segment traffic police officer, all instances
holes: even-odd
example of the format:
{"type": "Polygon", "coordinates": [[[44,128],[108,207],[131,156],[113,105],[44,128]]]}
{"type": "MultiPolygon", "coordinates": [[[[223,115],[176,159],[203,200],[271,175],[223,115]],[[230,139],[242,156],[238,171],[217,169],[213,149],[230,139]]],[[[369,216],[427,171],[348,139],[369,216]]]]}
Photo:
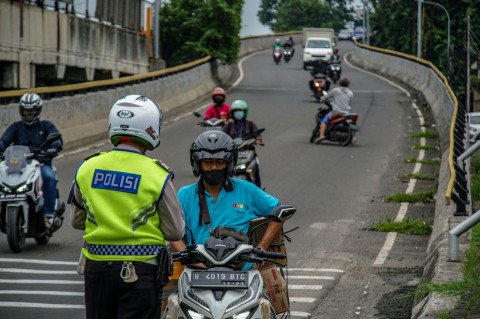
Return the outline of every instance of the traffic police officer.
{"type": "Polygon", "coordinates": [[[84,269],[79,264],[79,272],[84,274],[86,314],[87,319],[160,318],[160,305],[156,283],[156,272],[164,266],[159,264],[157,256],[165,252],[166,241],[179,240],[183,237],[185,224],[182,209],[178,201],[175,188],[172,182],[173,172],[163,163],[145,156],[145,151],[154,149],[160,145],[160,131],[163,117],[160,106],[145,96],[135,95],[127,95],[118,100],[111,109],[109,117],[109,136],[115,148],[110,152],[100,153],[85,159],[77,171],[69,200],[72,210],[72,224],[74,228],[85,231],[82,254],[85,258],[84,269]]]}

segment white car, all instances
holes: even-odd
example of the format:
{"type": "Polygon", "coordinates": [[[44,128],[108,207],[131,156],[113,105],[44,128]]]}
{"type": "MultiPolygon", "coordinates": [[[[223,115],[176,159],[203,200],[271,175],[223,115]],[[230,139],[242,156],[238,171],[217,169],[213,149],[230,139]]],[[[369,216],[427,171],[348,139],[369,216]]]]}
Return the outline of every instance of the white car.
{"type": "Polygon", "coordinates": [[[480,112],[474,112],[470,113],[467,113],[468,124],[468,128],[469,132],[468,135],[469,141],[470,143],[474,143],[478,140],[480,139],[480,112]]]}
{"type": "Polygon", "coordinates": [[[314,66],[315,62],[321,59],[325,61],[328,61],[333,52],[332,44],[330,38],[307,38],[303,53],[303,69],[306,70],[308,66],[314,66]]]}

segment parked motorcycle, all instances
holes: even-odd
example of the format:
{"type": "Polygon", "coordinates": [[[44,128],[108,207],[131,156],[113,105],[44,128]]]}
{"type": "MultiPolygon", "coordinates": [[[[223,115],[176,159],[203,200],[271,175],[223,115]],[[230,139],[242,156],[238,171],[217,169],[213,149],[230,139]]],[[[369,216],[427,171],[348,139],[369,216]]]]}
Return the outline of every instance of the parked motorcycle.
{"type": "MultiPolygon", "coordinates": [[[[357,126],[358,114],[354,113],[343,115],[336,118],[332,119],[327,128],[326,135],[326,140],[331,141],[343,146],[347,146],[353,142],[356,138],[356,134],[359,130],[359,127],[357,126]]],[[[331,111],[331,106],[327,105],[328,106],[321,106],[318,110],[315,118],[316,120],[316,124],[311,134],[310,143],[314,143],[314,142],[319,136],[319,130],[321,122],[325,115],[331,111]]]]}
{"type": "Polygon", "coordinates": [[[341,60],[331,61],[330,63],[327,70],[327,74],[333,82],[334,83],[336,84],[340,78],[341,76],[342,69],[341,66],[341,60]]]}
{"type": "MultiPolygon", "coordinates": [[[[209,119],[203,119],[195,124],[198,126],[204,127],[206,131],[213,130],[222,130],[223,126],[225,125],[226,121],[225,119],[211,118],[209,119]]],[[[202,118],[201,114],[197,112],[193,112],[193,114],[197,117],[202,118]]]]}
{"type": "MultiPolygon", "coordinates": [[[[257,180],[259,164],[259,160],[255,151],[255,147],[259,147],[255,143],[255,137],[247,140],[242,140],[241,138],[237,138],[232,142],[237,146],[238,152],[238,156],[237,161],[235,165],[235,170],[234,177],[240,179],[246,180],[253,183],[261,188],[257,180]]],[[[262,128],[257,131],[259,135],[266,130],[262,128]]]]}
{"type": "Polygon", "coordinates": [[[293,52],[292,48],[286,48],[283,50],[283,54],[284,60],[287,64],[293,56],[293,52]]]}
{"type": "MultiPolygon", "coordinates": [[[[237,318],[276,318],[275,312],[269,299],[263,293],[263,279],[257,267],[251,267],[247,270],[242,269],[245,263],[261,264],[266,261],[276,263],[274,259],[283,259],[287,257],[283,254],[262,251],[253,246],[250,238],[247,243],[240,243],[232,237],[218,238],[212,236],[202,245],[189,245],[184,251],[172,254],[174,260],[187,265],[180,277],[178,284],[178,292],[170,295],[168,299],[168,305],[162,316],[163,319],[186,318],[209,318],[214,319],[237,318]],[[203,263],[208,269],[196,269],[187,266],[195,263],[203,263]]],[[[276,208],[265,222],[257,225],[256,229],[272,220],[282,222],[288,219],[296,212],[292,206],[281,205],[276,208]]]]}
{"type": "Polygon", "coordinates": [[[279,48],[275,48],[273,51],[273,57],[274,61],[277,65],[281,62],[282,56],[282,50],[279,48]]]}
{"type": "MultiPolygon", "coordinates": [[[[12,145],[5,150],[4,155],[4,159],[0,164],[0,202],[1,206],[0,219],[0,231],[6,233],[9,246],[12,252],[17,253],[22,251],[25,245],[25,241],[27,237],[33,237],[38,245],[44,245],[48,243],[52,233],[59,229],[63,223],[63,216],[65,209],[65,203],[60,200],[58,190],[55,208],[56,217],[50,230],[46,229],[44,219],[44,200],[42,192],[42,182],[40,164],[37,160],[33,159],[35,155],[42,156],[41,152],[31,153],[29,147],[21,145],[12,145]]],[[[40,147],[41,148],[48,143],[61,137],[60,133],[51,133],[40,147]]],[[[55,168],[52,167],[55,173],[55,168]]]]}

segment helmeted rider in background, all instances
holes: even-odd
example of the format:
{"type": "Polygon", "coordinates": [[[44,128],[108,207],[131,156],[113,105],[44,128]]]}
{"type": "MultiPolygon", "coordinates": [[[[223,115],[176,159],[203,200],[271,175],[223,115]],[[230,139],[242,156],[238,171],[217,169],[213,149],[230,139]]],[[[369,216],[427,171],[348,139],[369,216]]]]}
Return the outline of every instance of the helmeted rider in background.
{"type": "Polygon", "coordinates": [[[343,76],[339,81],[339,86],[333,89],[321,98],[321,102],[329,102],[332,108],[332,110],[328,113],[325,116],[322,120],[320,127],[319,137],[315,141],[317,144],[322,142],[326,138],[325,134],[327,129],[328,124],[336,117],[344,115],[350,113],[350,105],[353,99],[353,93],[348,87],[350,83],[349,79],[343,76]]]}
{"type": "Polygon", "coordinates": [[[214,104],[210,105],[205,112],[204,119],[209,119],[214,118],[228,120],[230,117],[230,104],[225,103],[226,97],[226,93],[224,89],[220,87],[216,87],[211,94],[212,100],[214,104]]]}
{"type": "Polygon", "coordinates": [[[330,56],[329,61],[331,63],[338,63],[342,61],[342,57],[340,56],[338,47],[334,47],[333,50],[333,54],[330,56]]]}
{"type": "MultiPolygon", "coordinates": [[[[231,108],[231,116],[233,120],[227,122],[223,128],[223,132],[227,133],[232,139],[239,138],[243,140],[247,140],[255,137],[255,144],[260,146],[264,145],[262,137],[258,132],[258,128],[254,122],[247,119],[248,115],[248,104],[243,100],[237,100],[232,103],[231,108]]],[[[255,180],[257,186],[261,188],[261,183],[259,171],[259,165],[257,165],[255,180]]]]}
{"type": "Polygon", "coordinates": [[[325,91],[329,91],[331,83],[327,78],[327,74],[328,70],[329,62],[322,60],[324,59],[319,59],[314,62],[313,70],[310,72],[311,76],[311,78],[309,81],[309,86],[310,90],[313,90],[314,82],[315,79],[323,79],[326,81],[325,84],[325,91]]]}
{"type": "Polygon", "coordinates": [[[45,142],[48,135],[52,133],[59,133],[59,130],[49,121],[39,119],[43,108],[43,102],[39,95],[32,93],[26,93],[21,98],[19,102],[19,112],[22,120],[15,122],[8,127],[0,139],[0,153],[1,155],[10,144],[28,146],[31,152],[34,153],[34,158],[41,163],[41,174],[43,183],[42,190],[44,198],[44,207],[45,227],[50,230],[55,220],[55,206],[57,191],[57,182],[55,174],[52,167],[52,158],[56,156],[63,148],[63,143],[61,138],[55,140],[45,144],[40,148],[41,144],[45,142]]]}
{"type": "Polygon", "coordinates": [[[286,49],[291,49],[292,55],[291,53],[292,57],[293,57],[295,50],[294,46],[295,44],[295,43],[292,36],[291,36],[287,39],[286,39],[283,45],[283,48],[286,49]]]}
{"type": "MultiPolygon", "coordinates": [[[[246,233],[251,221],[259,217],[267,217],[272,210],[279,205],[279,200],[265,192],[248,181],[232,178],[237,155],[237,150],[231,138],[226,134],[220,131],[208,131],[202,133],[195,139],[190,148],[190,162],[192,166],[194,175],[199,178],[198,182],[181,188],[177,194],[185,215],[185,226],[191,229],[196,244],[203,244],[210,236],[210,231],[220,226],[246,233]],[[202,202],[206,206],[207,214],[200,214],[202,202]],[[210,223],[202,217],[208,214],[210,218],[210,223]]],[[[282,224],[271,221],[268,225],[266,232],[256,248],[267,250],[274,236],[282,228],[282,224]]],[[[191,233],[186,232],[185,241],[171,242],[173,249],[178,252],[186,248],[185,244],[192,244],[191,233]]]]}
{"type": "Polygon", "coordinates": [[[282,49],[283,47],[281,42],[279,38],[277,38],[272,46],[273,50],[278,49],[282,49]]]}

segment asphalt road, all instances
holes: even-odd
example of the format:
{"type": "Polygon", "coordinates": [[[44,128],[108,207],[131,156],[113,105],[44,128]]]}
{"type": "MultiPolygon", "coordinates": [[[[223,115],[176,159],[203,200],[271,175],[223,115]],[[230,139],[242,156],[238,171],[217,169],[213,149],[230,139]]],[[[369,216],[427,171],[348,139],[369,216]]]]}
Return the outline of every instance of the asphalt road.
{"type": "MultiPolygon", "coordinates": [[[[290,63],[274,64],[269,50],[255,54],[243,61],[244,79],[227,95],[227,103],[242,98],[249,104],[249,118],[265,129],[264,135],[265,147],[259,150],[262,179],[267,191],[280,199],[282,203],[295,205],[297,214],[286,223],[285,231],[295,227],[300,228],[289,234],[293,241],[287,244],[290,300],[293,318],[408,318],[411,297],[395,299],[416,285],[421,275],[428,236],[399,235],[383,264],[373,266],[388,234],[368,231],[372,223],[395,217],[400,205],[384,202],[383,198],[396,192],[405,192],[407,185],[395,179],[396,175],[411,173],[413,167],[403,162],[404,158],[417,156],[419,151],[412,151],[410,133],[420,130],[418,115],[411,106],[414,98],[388,82],[343,63],[343,75],[349,76],[354,97],[351,111],[359,114],[360,132],[355,146],[317,145],[308,142],[315,121],[314,116],[319,105],[310,95],[308,88],[309,73],[302,69],[301,48],[297,47],[296,55],[290,63]]],[[[68,215],[65,224],[46,246],[39,246],[30,238],[25,249],[21,254],[14,254],[9,251],[5,235],[0,234],[0,318],[18,319],[22,318],[75,319],[83,318],[83,280],[75,271],[82,240],[82,232],[72,229],[68,215]]],[[[161,132],[161,146],[151,155],[170,165],[175,171],[175,182],[178,187],[194,182],[188,156],[189,145],[202,129],[195,126],[197,119],[191,114],[166,124],[161,132]]],[[[106,142],[93,148],[66,154],[56,159],[61,197],[66,199],[75,170],[83,158],[94,152],[111,148],[106,142]]],[[[412,205],[406,216],[433,218],[433,205],[412,205]]],[[[354,47],[350,43],[340,42],[340,54],[345,54],[354,47]]],[[[418,188],[429,188],[427,184],[417,183],[418,188]]],[[[198,101],[199,107],[207,101],[198,101]]]]}

